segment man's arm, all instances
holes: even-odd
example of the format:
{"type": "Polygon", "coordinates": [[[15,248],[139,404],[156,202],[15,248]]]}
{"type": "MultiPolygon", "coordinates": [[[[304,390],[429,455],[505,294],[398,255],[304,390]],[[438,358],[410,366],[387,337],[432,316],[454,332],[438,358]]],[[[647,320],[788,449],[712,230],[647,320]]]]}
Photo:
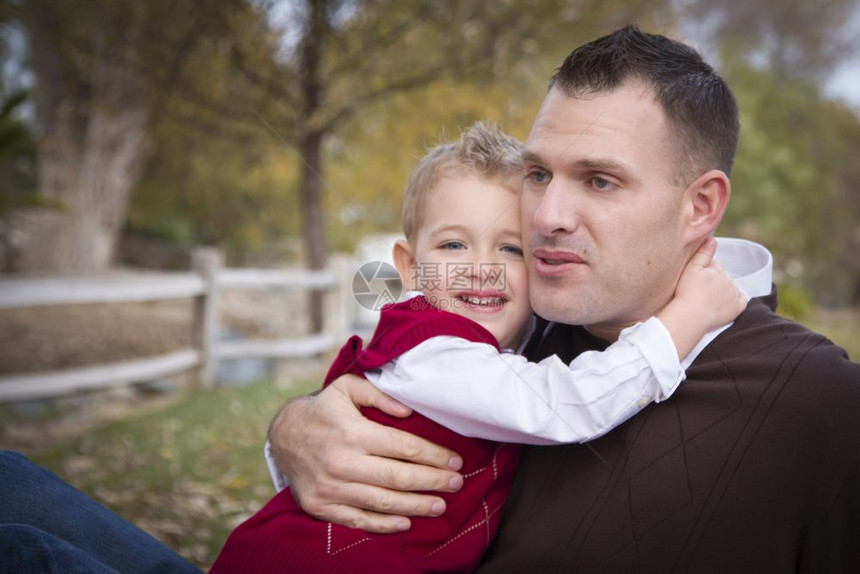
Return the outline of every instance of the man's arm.
{"type": "Polygon", "coordinates": [[[361,415],[357,407],[372,406],[398,418],[408,416],[412,411],[383,394],[361,377],[345,375],[317,394],[293,400],[282,407],[270,425],[269,439],[277,465],[289,481],[292,494],[303,509],[316,518],[379,533],[403,531],[410,527],[408,516],[438,516],[444,512],[445,504],[442,498],[412,491],[454,492],[462,488],[462,477],[456,472],[463,464],[458,454],[405,432],[369,421],[361,415]]]}

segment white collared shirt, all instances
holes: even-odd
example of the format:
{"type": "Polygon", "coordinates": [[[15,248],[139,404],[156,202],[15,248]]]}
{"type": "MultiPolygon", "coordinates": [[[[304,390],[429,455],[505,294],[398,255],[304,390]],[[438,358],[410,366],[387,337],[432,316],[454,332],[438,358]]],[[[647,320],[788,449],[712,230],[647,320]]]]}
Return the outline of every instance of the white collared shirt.
{"type": "MultiPolygon", "coordinates": [[[[504,442],[543,444],[582,442],[599,437],[625,421],[651,402],[663,400],[672,394],[684,377],[684,371],[710,342],[732,323],[707,333],[681,362],[668,332],[659,320],[652,318],[622,331],[618,341],[602,352],[584,352],[567,366],[554,355],[536,364],[510,352],[500,354],[490,345],[475,343],[456,337],[442,336],[427,340],[376,371],[364,373],[376,387],[430,419],[463,435],[504,442]]],[[[772,277],[772,256],[763,246],[741,239],[719,238],[716,258],[748,298],[770,294],[772,277]]],[[[278,490],[286,486],[285,478],[276,470],[268,442],[266,448],[267,465],[278,490]]],[[[550,323],[544,333],[548,333],[555,323],[550,323]]]]}
{"type": "Polygon", "coordinates": [[[366,372],[365,376],[379,389],[434,421],[463,435],[497,441],[539,445],[589,441],[608,432],[654,401],[662,401],[672,394],[684,377],[674,344],[668,331],[657,318],[653,318],[624,330],[618,340],[603,352],[591,351],[582,353],[568,365],[554,355],[536,363],[511,352],[499,353],[493,346],[452,336],[437,336],[421,343],[375,371],[366,372]]]}
{"type": "MultiPolygon", "coordinates": [[[[380,389],[416,411],[460,434],[498,441],[531,444],[583,442],[600,436],[626,420],[652,401],[661,401],[671,395],[683,379],[685,370],[705,347],[732,323],[706,334],[680,364],[669,333],[655,317],[622,331],[618,341],[601,353],[592,351],[581,354],[567,366],[554,355],[538,363],[530,363],[520,355],[498,354],[491,346],[473,343],[454,337],[436,337],[422,343],[376,371],[366,373],[367,378],[380,389]]],[[[772,256],[763,246],[742,239],[720,238],[716,257],[748,298],[770,294],[772,279],[772,256]]]]}

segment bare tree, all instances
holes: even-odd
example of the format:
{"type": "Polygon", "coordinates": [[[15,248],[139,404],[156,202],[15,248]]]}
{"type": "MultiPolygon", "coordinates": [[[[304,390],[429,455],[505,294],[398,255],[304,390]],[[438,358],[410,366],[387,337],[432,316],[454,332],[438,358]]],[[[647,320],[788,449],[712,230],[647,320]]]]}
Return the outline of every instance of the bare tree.
{"type": "Polygon", "coordinates": [[[42,207],[20,210],[13,216],[25,239],[18,265],[21,270],[84,272],[104,270],[110,263],[124,223],[129,200],[151,153],[149,127],[179,76],[186,56],[208,30],[217,31],[218,13],[210,14],[187,1],[128,2],[44,0],[25,0],[19,3],[5,2],[4,12],[14,14],[26,29],[36,81],[38,191],[42,207]]]}
{"type": "MultiPolygon", "coordinates": [[[[303,218],[303,236],[307,266],[314,269],[325,268],[328,251],[325,237],[324,200],[326,188],[323,157],[325,142],[345,122],[370,106],[398,94],[449,79],[457,81],[491,81],[534,62],[535,46],[549,44],[560,32],[576,36],[596,23],[621,22],[642,7],[642,1],[623,2],[613,14],[605,14],[599,4],[547,1],[536,7],[528,3],[483,1],[442,3],[413,0],[307,0],[302,3],[288,3],[281,38],[293,38],[271,62],[271,68],[261,67],[261,59],[253,56],[257,47],[240,41],[233,44],[233,60],[249,81],[261,90],[262,97],[279,100],[280,106],[270,107],[264,120],[277,135],[298,151],[302,166],[299,186],[303,218]]],[[[318,293],[311,305],[311,323],[316,330],[322,327],[322,304],[318,293]]],[[[285,13],[285,4],[274,1],[263,5],[268,14],[285,13]]]]}

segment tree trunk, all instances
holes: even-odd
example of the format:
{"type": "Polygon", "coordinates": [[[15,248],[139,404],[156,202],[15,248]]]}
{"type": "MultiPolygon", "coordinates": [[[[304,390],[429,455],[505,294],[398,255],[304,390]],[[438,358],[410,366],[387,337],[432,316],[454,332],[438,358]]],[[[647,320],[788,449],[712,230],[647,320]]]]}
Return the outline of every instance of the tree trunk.
{"type": "Polygon", "coordinates": [[[45,4],[36,2],[29,13],[28,24],[38,87],[38,114],[43,134],[38,143],[38,191],[46,206],[17,213],[13,223],[21,236],[21,254],[15,264],[18,271],[95,272],[107,269],[111,262],[123,227],[130,195],[138,181],[150,153],[147,135],[149,109],[142,84],[134,74],[117,63],[120,59],[114,56],[95,34],[93,42],[93,73],[87,86],[80,85],[63,77],[64,71],[52,49],[50,33],[57,25],[45,4]]]}
{"type": "Polygon", "coordinates": [[[79,139],[74,133],[76,125],[76,105],[69,101],[58,104],[52,111],[49,131],[38,141],[37,156],[37,173],[39,198],[44,202],[45,207],[21,210],[15,214],[13,220],[20,236],[19,245],[20,255],[15,262],[15,271],[60,271],[66,268],[64,264],[71,256],[70,210],[67,205],[66,198],[74,188],[78,179],[80,150],[77,144],[79,139]]]}
{"type": "MultiPolygon", "coordinates": [[[[304,126],[300,142],[300,152],[302,163],[300,191],[306,263],[310,269],[322,269],[326,267],[328,250],[325,239],[325,228],[323,198],[324,185],[321,156],[324,136],[320,126],[321,103],[323,99],[323,90],[320,78],[320,58],[323,44],[330,33],[326,15],[327,0],[312,0],[309,4],[310,13],[304,33],[301,60],[301,76],[304,105],[304,126]]],[[[309,315],[312,332],[321,332],[324,326],[324,304],[322,291],[313,290],[310,297],[309,315]]]]}
{"type": "Polygon", "coordinates": [[[52,207],[33,210],[21,216],[25,244],[19,262],[20,271],[93,272],[106,270],[111,263],[124,223],[129,199],[149,155],[146,133],[147,111],[141,106],[118,109],[109,104],[92,103],[83,139],[74,137],[71,114],[57,113],[53,133],[44,137],[38,147],[39,193],[52,207]]]}
{"type": "MultiPolygon", "coordinates": [[[[322,142],[322,134],[314,132],[303,138],[300,149],[303,162],[300,185],[300,193],[303,216],[303,236],[307,266],[312,269],[324,269],[327,263],[328,253],[325,235],[325,224],[323,200],[323,186],[321,154],[322,142]]],[[[323,292],[314,289],[310,296],[310,319],[312,332],[321,332],[324,326],[323,292]]]]}

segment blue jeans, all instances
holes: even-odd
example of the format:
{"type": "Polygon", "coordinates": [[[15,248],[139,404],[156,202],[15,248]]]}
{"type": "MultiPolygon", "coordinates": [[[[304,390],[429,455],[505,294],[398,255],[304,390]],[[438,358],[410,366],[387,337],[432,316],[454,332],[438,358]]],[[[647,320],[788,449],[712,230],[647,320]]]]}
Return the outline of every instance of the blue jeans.
{"type": "Polygon", "coordinates": [[[154,538],[67,484],[51,473],[33,464],[22,455],[12,452],[0,452],[0,574],[37,573],[187,573],[200,574],[199,570],[154,538]]]}

